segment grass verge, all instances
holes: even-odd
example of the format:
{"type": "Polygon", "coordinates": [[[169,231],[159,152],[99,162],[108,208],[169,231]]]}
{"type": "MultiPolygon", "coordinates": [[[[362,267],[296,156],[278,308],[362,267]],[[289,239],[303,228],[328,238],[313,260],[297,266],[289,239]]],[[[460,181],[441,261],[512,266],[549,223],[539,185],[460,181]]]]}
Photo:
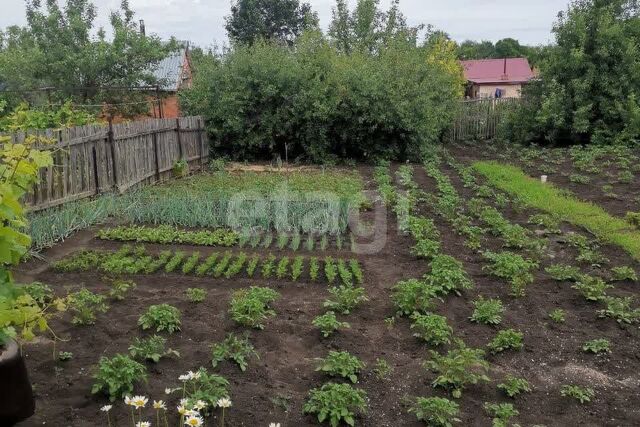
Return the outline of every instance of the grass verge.
{"type": "Polygon", "coordinates": [[[612,216],[598,205],[580,200],[551,184],[544,184],[539,181],[528,176],[520,169],[514,166],[501,164],[497,162],[477,162],[473,164],[473,168],[488,179],[494,186],[517,197],[528,206],[559,216],[564,220],[578,226],[585,228],[596,236],[602,241],[622,247],[635,259],[640,261],[640,232],[635,230],[623,219],[612,216]]]}

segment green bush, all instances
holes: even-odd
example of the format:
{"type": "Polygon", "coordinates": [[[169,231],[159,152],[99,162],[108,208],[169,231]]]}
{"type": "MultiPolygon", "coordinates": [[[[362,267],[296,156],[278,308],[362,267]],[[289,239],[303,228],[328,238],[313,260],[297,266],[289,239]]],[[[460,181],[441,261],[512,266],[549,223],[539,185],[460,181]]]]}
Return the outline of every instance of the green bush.
{"type": "Polygon", "coordinates": [[[135,383],[143,380],[146,381],[146,371],[145,366],[125,355],[117,354],[112,358],[101,357],[97,371],[94,376],[95,382],[92,389],[93,394],[103,392],[107,394],[112,402],[125,396],[133,393],[135,383]]]}
{"type": "Polygon", "coordinates": [[[419,396],[408,411],[415,414],[418,420],[423,421],[429,426],[436,427],[453,427],[454,423],[462,421],[457,418],[459,411],[459,406],[457,403],[445,398],[435,397],[426,398],[419,396]]]}
{"type": "Polygon", "coordinates": [[[180,322],[181,313],[177,308],[167,304],[162,304],[160,305],[154,305],[150,306],[145,314],[141,315],[138,321],[138,325],[141,326],[143,330],[154,329],[158,332],[166,331],[172,333],[180,330],[181,320],[180,322]]]}
{"type": "Polygon", "coordinates": [[[321,360],[320,358],[316,371],[324,372],[334,377],[341,377],[349,380],[353,383],[357,382],[360,371],[365,368],[365,364],[358,358],[345,351],[330,351],[327,357],[321,360]]]}
{"type": "Polygon", "coordinates": [[[421,147],[428,143],[438,141],[454,115],[459,97],[458,74],[446,71],[438,61],[427,60],[435,54],[430,47],[417,47],[405,41],[392,42],[372,54],[359,51],[341,55],[319,32],[308,32],[298,39],[294,49],[274,43],[257,42],[250,46],[237,45],[219,61],[203,64],[195,77],[192,90],[182,93],[182,104],[186,113],[205,117],[215,151],[237,159],[271,158],[275,153],[285,158],[285,144],[290,159],[300,157],[317,162],[336,158],[401,158],[419,154],[421,147]]]}
{"type": "Polygon", "coordinates": [[[328,421],[332,427],[337,427],[343,420],[347,425],[354,426],[356,413],[363,413],[366,409],[366,394],[364,390],[354,388],[348,384],[338,384],[329,382],[318,388],[311,390],[308,399],[303,408],[304,413],[315,414],[320,423],[328,421]]]}

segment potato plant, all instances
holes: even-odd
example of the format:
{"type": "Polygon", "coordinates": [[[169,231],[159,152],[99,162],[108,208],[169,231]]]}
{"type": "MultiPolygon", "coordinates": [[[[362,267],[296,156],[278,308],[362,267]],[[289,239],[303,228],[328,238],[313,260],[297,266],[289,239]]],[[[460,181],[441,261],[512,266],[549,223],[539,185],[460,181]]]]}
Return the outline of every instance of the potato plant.
{"type": "Polygon", "coordinates": [[[521,350],[523,347],[523,333],[512,329],[507,329],[505,330],[501,330],[487,346],[491,353],[494,354],[503,352],[507,350],[521,350]]]}
{"type": "Polygon", "coordinates": [[[437,346],[450,343],[453,332],[453,330],[448,324],[446,317],[434,314],[424,314],[414,313],[411,317],[412,321],[411,330],[414,331],[414,336],[419,338],[432,345],[437,346]]]}
{"type": "Polygon", "coordinates": [[[73,313],[72,323],[76,325],[91,325],[95,324],[97,313],[105,313],[109,308],[105,301],[106,301],[106,297],[102,295],[94,293],[83,287],[82,289],[68,296],[68,307],[70,312],[73,313]]]}
{"type": "Polygon", "coordinates": [[[353,383],[358,382],[358,375],[362,369],[364,369],[366,365],[358,358],[345,351],[330,351],[326,358],[319,360],[316,369],[316,371],[324,372],[333,377],[341,377],[349,380],[353,383]]]}
{"type": "Polygon", "coordinates": [[[523,378],[516,377],[510,374],[508,374],[505,378],[502,383],[498,384],[498,389],[502,390],[508,397],[514,398],[522,393],[526,392],[530,392],[532,388],[528,381],[523,378]]]}
{"type": "Polygon", "coordinates": [[[355,418],[358,413],[364,413],[366,409],[366,394],[364,390],[354,388],[348,384],[340,384],[330,382],[310,391],[308,400],[304,404],[303,409],[304,413],[312,414],[316,415],[319,423],[327,421],[333,427],[337,427],[342,422],[351,426],[355,425],[355,418]]]}
{"type": "Polygon", "coordinates": [[[486,299],[481,296],[473,302],[474,308],[473,315],[469,318],[473,322],[491,325],[497,325],[501,323],[502,319],[502,315],[504,312],[504,308],[500,299],[486,299]]]}
{"type": "Polygon", "coordinates": [[[166,343],[166,339],[158,335],[154,335],[143,339],[136,337],[133,342],[129,347],[129,354],[134,359],[142,361],[150,361],[156,363],[158,363],[162,358],[170,356],[176,357],[180,357],[179,352],[171,349],[165,349],[166,343]]]}
{"type": "Polygon", "coordinates": [[[481,381],[488,382],[489,378],[487,375],[489,365],[484,359],[484,351],[480,349],[474,349],[466,347],[463,342],[458,342],[456,347],[448,351],[446,355],[442,355],[434,351],[430,351],[431,359],[424,362],[425,368],[434,372],[437,376],[433,383],[434,387],[441,387],[450,392],[454,398],[461,398],[463,389],[470,385],[476,384],[481,381]]]}
{"type": "Polygon", "coordinates": [[[253,346],[249,341],[248,334],[241,337],[239,337],[231,333],[230,332],[223,341],[212,345],[211,354],[211,360],[213,368],[217,367],[219,363],[225,360],[230,360],[236,363],[240,369],[240,370],[244,372],[248,366],[248,359],[253,356],[258,357],[258,355],[253,346]]]}
{"type": "Polygon", "coordinates": [[[145,366],[125,355],[117,354],[113,358],[102,357],[98,365],[96,374],[94,376],[94,383],[92,389],[92,394],[103,393],[107,395],[112,402],[125,396],[133,393],[135,384],[146,380],[147,375],[145,366]]]}
{"type": "Polygon", "coordinates": [[[360,287],[344,286],[337,286],[329,289],[329,293],[331,294],[331,298],[324,302],[323,306],[328,309],[342,314],[349,314],[362,303],[368,301],[364,288],[360,287]]]}
{"type": "Polygon", "coordinates": [[[173,333],[180,330],[181,322],[181,313],[177,308],[167,304],[162,304],[158,305],[153,305],[148,308],[147,312],[139,317],[138,324],[144,330],[155,329],[156,332],[161,332],[165,331],[169,333],[173,333]]]}
{"type": "Polygon", "coordinates": [[[253,287],[246,289],[241,289],[234,292],[231,299],[229,312],[233,320],[242,325],[257,329],[264,329],[264,321],[276,314],[274,310],[270,308],[270,304],[279,298],[280,294],[272,289],[264,287],[253,287]]]}

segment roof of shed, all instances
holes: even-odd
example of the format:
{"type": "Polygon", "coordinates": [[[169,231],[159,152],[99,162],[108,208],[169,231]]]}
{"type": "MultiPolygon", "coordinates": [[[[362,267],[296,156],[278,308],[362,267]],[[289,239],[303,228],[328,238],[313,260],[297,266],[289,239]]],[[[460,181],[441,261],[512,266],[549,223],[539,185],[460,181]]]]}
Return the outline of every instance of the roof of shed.
{"type": "Polygon", "coordinates": [[[464,71],[465,78],[474,83],[522,83],[527,82],[535,77],[527,59],[525,58],[505,58],[501,59],[496,59],[474,60],[461,61],[464,71]]]}
{"type": "Polygon", "coordinates": [[[152,72],[155,78],[161,82],[160,89],[164,91],[176,91],[179,89],[182,82],[182,73],[184,65],[187,60],[187,49],[182,48],[171,54],[157,64],[152,72]]]}

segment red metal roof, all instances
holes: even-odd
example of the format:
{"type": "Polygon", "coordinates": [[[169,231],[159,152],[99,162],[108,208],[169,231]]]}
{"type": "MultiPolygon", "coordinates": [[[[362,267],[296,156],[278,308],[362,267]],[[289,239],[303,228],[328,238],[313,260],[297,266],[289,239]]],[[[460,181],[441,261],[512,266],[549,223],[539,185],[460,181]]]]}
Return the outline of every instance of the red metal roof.
{"type": "Polygon", "coordinates": [[[485,83],[524,83],[535,77],[526,58],[507,58],[505,59],[494,59],[461,61],[464,71],[465,78],[469,81],[480,84],[485,83]]]}

